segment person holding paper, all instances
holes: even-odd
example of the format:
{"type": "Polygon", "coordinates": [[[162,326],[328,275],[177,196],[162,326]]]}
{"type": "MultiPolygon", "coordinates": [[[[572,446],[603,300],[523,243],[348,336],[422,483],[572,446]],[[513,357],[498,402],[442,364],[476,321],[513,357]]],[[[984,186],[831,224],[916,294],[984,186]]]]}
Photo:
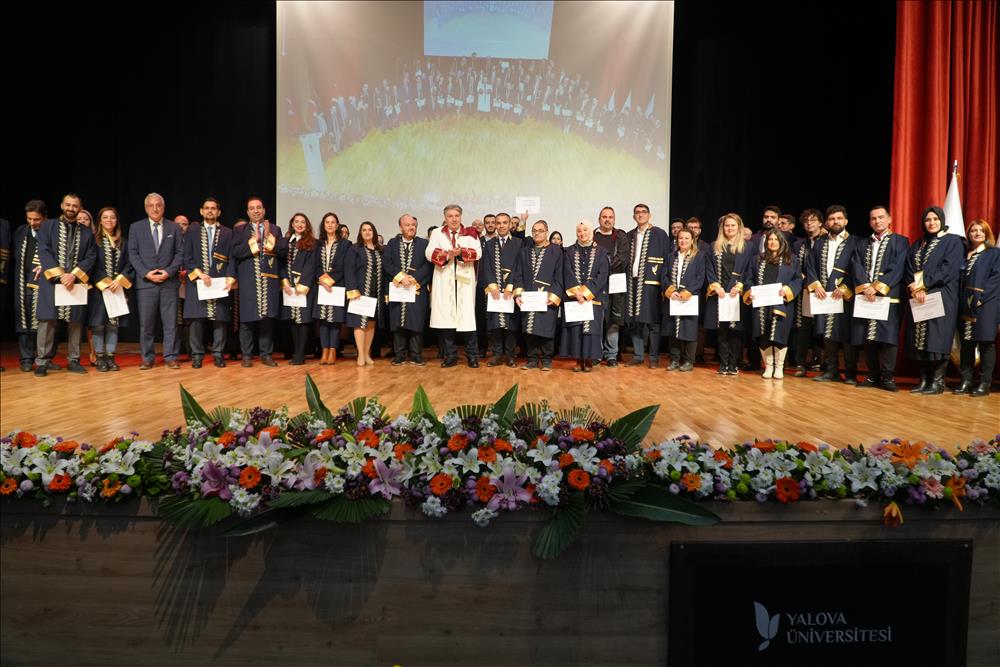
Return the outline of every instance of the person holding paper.
{"type": "Polygon", "coordinates": [[[735,321],[720,319],[720,303],[723,299],[736,300],[736,314],[739,315],[739,300],[744,288],[744,274],[748,271],[752,258],[751,247],[744,237],[744,226],[741,217],[735,213],[727,213],[720,219],[716,238],[712,246],[711,256],[706,258],[706,278],[708,285],[706,292],[706,312],[703,325],[708,329],[717,330],[717,341],[720,366],[717,373],[721,375],[737,375],[742,353],[744,322],[742,317],[737,317],[735,321]]]}
{"type": "Polygon", "coordinates": [[[77,224],[76,219],[82,205],[80,197],[72,192],[63,197],[61,204],[62,215],[57,219],[44,221],[39,227],[36,240],[42,278],[38,284],[36,355],[35,375],[43,378],[54,365],[47,361],[54,356],[56,329],[60,320],[68,324],[68,371],[76,373],[86,373],[86,369],[79,363],[81,334],[87,315],[87,305],[67,306],[56,306],[56,283],[69,290],[76,284],[88,285],[96,257],[96,250],[93,235],[88,229],[77,224]]]}
{"type": "Polygon", "coordinates": [[[545,312],[530,311],[522,313],[522,325],[526,336],[527,362],[521,370],[540,368],[544,371],[551,371],[556,323],[563,287],[563,254],[562,249],[549,243],[547,221],[539,220],[532,225],[533,245],[522,248],[515,279],[514,295],[518,306],[523,306],[522,292],[547,293],[545,312]]]}
{"type": "Polygon", "coordinates": [[[209,197],[204,200],[200,209],[202,223],[191,224],[184,238],[184,265],[190,285],[188,294],[184,300],[184,318],[190,322],[188,329],[189,344],[192,360],[192,368],[202,368],[205,351],[205,323],[210,320],[212,328],[212,338],[211,351],[215,366],[219,368],[225,367],[224,356],[231,316],[231,303],[229,298],[200,299],[197,290],[199,282],[206,287],[221,285],[225,287],[227,294],[235,284],[235,264],[231,260],[233,232],[219,223],[220,207],[216,199],[209,197]]]}
{"type": "Polygon", "coordinates": [[[900,314],[899,303],[903,293],[903,283],[909,246],[905,237],[891,231],[892,220],[886,207],[880,204],[871,209],[869,214],[872,236],[865,242],[858,244],[853,264],[856,301],[866,300],[873,303],[877,297],[890,299],[888,320],[852,318],[852,345],[864,347],[868,372],[868,377],[857,385],[860,389],[876,387],[892,392],[898,391],[894,378],[900,327],[900,314]]]}
{"type": "MultiPolygon", "coordinates": [[[[610,266],[609,274],[625,274],[629,257],[629,240],[625,231],[615,228],[615,210],[607,205],[600,211],[598,220],[599,226],[594,235],[594,242],[607,252],[610,266]]],[[[626,292],[610,293],[610,278],[609,281],[609,294],[605,302],[609,306],[604,308],[604,338],[602,346],[603,358],[607,366],[615,368],[618,364],[620,327],[624,324],[624,313],[626,302],[626,292]]]]}
{"type": "Polygon", "coordinates": [[[608,279],[610,266],[606,250],[595,243],[593,227],[587,220],[577,224],[577,242],[566,249],[563,258],[563,284],[567,285],[566,296],[580,303],[591,302],[595,317],[590,321],[565,323],[560,354],[578,360],[573,372],[591,372],[594,359],[600,359],[602,351],[604,312],[604,305],[607,301],[608,279]]]}
{"type": "Polygon", "coordinates": [[[394,358],[391,363],[396,366],[406,363],[408,354],[410,363],[420,366],[426,365],[423,359],[423,331],[428,319],[429,305],[429,289],[434,266],[426,258],[427,240],[417,236],[417,220],[412,215],[404,214],[398,220],[400,234],[389,241],[383,252],[383,266],[388,280],[398,287],[416,290],[415,299],[412,303],[390,301],[388,305],[389,327],[393,335],[394,358]]]}
{"type": "MultiPolygon", "coordinates": [[[[826,225],[827,235],[818,239],[807,257],[806,270],[807,291],[814,294],[821,300],[828,298],[850,300],[853,296],[854,275],[852,265],[858,241],[845,230],[848,222],[845,207],[838,205],[832,205],[826,209],[826,225]]],[[[823,337],[825,356],[825,372],[812,380],[819,382],[834,382],[841,381],[838,365],[840,348],[843,347],[847,376],[844,380],[847,384],[856,384],[857,364],[857,349],[851,345],[851,314],[845,303],[845,311],[837,314],[818,314],[814,316],[816,334],[823,337]]]]}
{"type": "MultiPolygon", "coordinates": [[[[32,198],[25,205],[26,224],[15,228],[12,247],[13,261],[14,307],[15,327],[18,337],[20,368],[21,372],[32,372],[36,354],[38,319],[37,313],[38,299],[38,286],[41,273],[41,267],[37,249],[37,231],[47,216],[47,207],[44,201],[32,198]]],[[[52,364],[51,360],[46,360],[46,366],[52,364]]]]}
{"type": "MultiPolygon", "coordinates": [[[[813,317],[803,308],[811,295],[807,290],[803,290],[795,300],[795,317],[792,349],[795,363],[794,377],[805,377],[807,352],[811,349],[814,370],[821,368],[822,346],[817,340],[813,317]]],[[[806,234],[806,238],[798,239],[793,249],[793,253],[797,259],[803,280],[805,280],[806,261],[818,238],[825,234],[822,222],[822,213],[816,209],[807,209],[800,216],[800,221],[806,234]]]]}
{"type": "Polygon", "coordinates": [[[286,238],[288,249],[287,256],[281,267],[281,283],[283,292],[288,296],[297,295],[306,297],[306,306],[281,306],[281,320],[290,322],[293,347],[293,357],[289,365],[303,365],[305,361],[305,353],[312,321],[312,306],[314,295],[310,290],[315,280],[317,262],[316,257],[316,241],[309,218],[303,213],[295,213],[290,220],[286,238]]]}
{"type": "Polygon", "coordinates": [[[996,360],[996,337],[1000,314],[1000,249],[995,248],[995,239],[991,228],[985,220],[975,220],[968,225],[966,233],[971,249],[967,255],[965,267],[962,273],[959,332],[961,340],[961,385],[953,390],[954,395],[966,393],[976,397],[988,396],[996,360]],[[980,354],[980,381],[977,387],[973,383],[975,353],[977,346],[980,354]]]}
{"type": "Polygon", "coordinates": [[[914,323],[911,311],[907,333],[907,343],[912,357],[919,362],[921,369],[921,382],[910,391],[919,394],[942,394],[945,389],[945,373],[958,319],[958,291],[963,265],[964,249],[961,237],[947,232],[944,212],[940,207],[932,206],[925,210],[922,216],[924,235],[910,246],[905,279],[911,298],[922,305],[930,292],[939,294],[944,307],[944,316],[914,323]]]}
{"type": "Polygon", "coordinates": [[[626,322],[630,329],[634,354],[629,366],[637,366],[643,363],[646,341],[649,345],[650,368],[657,368],[660,342],[661,308],[661,286],[663,264],[671,249],[671,242],[666,232],[651,223],[648,205],[640,203],[634,206],[633,217],[636,222],[636,228],[628,232],[630,255],[629,277],[627,295],[626,322]]]}
{"type": "MultiPolygon", "coordinates": [[[[511,235],[512,220],[508,213],[502,212],[495,216],[496,237],[486,242],[480,264],[480,280],[487,300],[513,300],[514,281],[524,245],[522,239],[517,239],[511,235]]],[[[521,315],[516,312],[512,313],[486,312],[486,322],[493,358],[487,365],[493,367],[505,364],[509,367],[515,367],[515,351],[516,335],[520,328],[521,315]]]]}
{"type": "Polygon", "coordinates": [[[119,371],[115,358],[119,327],[127,325],[125,317],[110,317],[103,296],[105,291],[123,295],[125,290],[131,288],[134,270],[128,259],[126,242],[122,234],[117,210],[111,206],[99,210],[96,228],[96,259],[92,279],[96,288],[88,292],[88,322],[93,332],[93,344],[96,356],[95,364],[98,372],[119,371]]]}
{"type": "Polygon", "coordinates": [[[251,367],[255,334],[258,339],[257,343],[261,361],[266,366],[274,367],[278,364],[272,359],[274,322],[280,316],[281,302],[281,289],[279,279],[281,263],[287,254],[287,245],[279,227],[266,220],[263,201],[258,197],[250,197],[247,202],[248,224],[234,229],[232,257],[236,262],[236,272],[239,288],[239,336],[243,367],[251,367]]]}
{"type": "MultiPolygon", "coordinates": [[[[801,271],[796,260],[792,254],[785,236],[779,229],[771,229],[764,234],[765,250],[755,258],[754,265],[747,275],[749,287],[780,284],[784,302],[779,305],[755,307],[752,316],[752,338],[757,342],[764,365],[763,378],[782,379],[785,359],[793,322],[793,308],[791,304],[802,289],[801,271]]],[[[744,294],[744,300],[749,304],[751,292],[744,294]]]]}
{"type": "Polygon", "coordinates": [[[478,368],[478,347],[476,333],[476,261],[482,256],[482,247],[474,230],[462,226],[462,208],[455,203],[444,207],[444,225],[431,232],[425,256],[435,267],[432,280],[430,328],[441,329],[442,367],[448,368],[457,365],[456,335],[460,332],[464,335],[468,367],[478,368]]]}
{"type": "Polygon", "coordinates": [[[347,312],[345,321],[348,327],[354,328],[354,336],[357,349],[357,366],[374,365],[371,355],[371,347],[375,339],[376,327],[384,317],[384,300],[386,289],[384,284],[382,250],[378,243],[378,234],[372,222],[366,221],[360,225],[356,242],[348,252],[345,268],[346,299],[355,301],[362,297],[374,298],[376,303],[375,314],[371,317],[355,313],[347,312]]]}
{"type": "Polygon", "coordinates": [[[335,287],[343,289],[344,278],[347,256],[352,243],[348,240],[341,238],[339,217],[335,213],[327,212],[322,218],[317,255],[317,299],[313,307],[313,318],[319,322],[319,331],[322,354],[320,365],[334,365],[340,340],[340,329],[346,318],[346,304],[341,306],[319,303],[319,290],[323,290],[328,295],[333,293],[335,287]]]}
{"type": "Polygon", "coordinates": [[[676,237],[677,247],[667,258],[668,273],[667,278],[670,282],[662,294],[666,301],[663,305],[662,330],[669,339],[669,345],[671,360],[667,370],[693,371],[698,337],[698,315],[670,315],[671,303],[687,303],[693,299],[697,302],[698,296],[705,284],[705,272],[706,253],[701,253],[695,243],[694,233],[687,229],[681,229],[676,237]]]}

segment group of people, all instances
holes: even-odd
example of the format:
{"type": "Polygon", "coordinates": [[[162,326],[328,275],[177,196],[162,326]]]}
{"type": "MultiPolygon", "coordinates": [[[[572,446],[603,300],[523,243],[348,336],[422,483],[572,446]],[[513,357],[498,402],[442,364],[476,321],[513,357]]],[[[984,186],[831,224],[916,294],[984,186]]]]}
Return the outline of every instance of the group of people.
{"type": "Polygon", "coordinates": [[[961,342],[961,383],[953,392],[989,395],[1000,311],[1000,255],[989,223],[976,219],[965,229],[967,240],[948,231],[943,210],[932,206],[923,213],[923,236],[912,243],[893,230],[889,210],[880,204],[869,211],[870,236],[849,235],[845,208],[808,209],[798,217],[806,236],[794,236],[795,218],[770,205],[764,210],[762,230],[752,234],[736,212],[722,215],[714,243],[702,241],[700,219],[675,220],[668,231],[653,224],[647,204],[633,206],[634,229],[616,229],[614,208],[601,209],[596,230],[587,220],[576,225],[574,244],[556,243],[544,219],[531,223],[500,212],[464,226],[460,205],[445,206],[443,224],[420,238],[415,216],[401,215],[397,234],[384,244],[373,223],[363,221],[352,244],[335,212],[324,213],[316,230],[306,213],[294,213],[285,232],[267,220],[263,200],[254,196],[247,201],[247,217],[231,229],[220,224],[221,206],[213,197],[202,202],[200,222],[168,220],[163,197],[153,192],[144,199],[146,217],[132,224],[125,236],[116,209],[105,206],[93,220],[75,193],[62,198],[60,217],[48,220],[44,201],[32,200],[25,205],[26,222],[9,241],[9,230],[0,227],[2,276],[13,259],[14,306],[22,369],[43,376],[54,369],[55,333],[60,320],[68,325],[68,371],[87,372],[79,360],[83,328],[89,327],[98,371],[114,371],[118,329],[128,315],[114,309],[114,296],[134,292],[140,328],[141,369],[153,368],[155,327],[162,326],[164,364],[179,369],[178,312],[185,323],[192,366],[199,369],[209,353],[216,367],[224,367],[228,333],[238,331],[242,366],[250,367],[254,356],[272,367],[276,322],[286,322],[292,343],[291,365],[303,365],[312,332],[318,333],[322,365],[336,364],[342,328],[353,330],[358,366],[370,366],[378,328],[391,331],[394,364],[425,365],[423,334],[428,326],[437,332],[443,368],[458,365],[458,338],[462,336],[467,366],[479,368],[479,331],[486,334],[492,354],[488,366],[517,366],[518,346],[527,358],[521,369],[551,370],[559,332],[559,354],[575,360],[574,372],[591,372],[596,364],[619,365],[619,332],[625,328],[633,348],[630,366],[658,366],[662,338],[667,338],[671,371],[692,371],[706,333],[713,337],[721,375],[738,375],[746,343],[749,367],[760,362],[764,379],[782,379],[787,361],[803,377],[809,352],[821,373],[812,379],[894,391],[898,340],[905,321],[907,348],[922,373],[912,393],[943,394],[946,365],[956,332],[961,342]],[[859,350],[866,356],[867,378],[857,381],[859,350]],[[72,306],[66,295],[79,294],[78,283],[85,286],[84,302],[72,306]],[[979,383],[973,381],[976,353],[981,359],[979,383]],[[938,308],[927,316],[913,316],[925,306],[938,308]],[[839,373],[842,351],[847,377],[839,373]],[[181,280],[187,291],[179,306],[181,280]]]}

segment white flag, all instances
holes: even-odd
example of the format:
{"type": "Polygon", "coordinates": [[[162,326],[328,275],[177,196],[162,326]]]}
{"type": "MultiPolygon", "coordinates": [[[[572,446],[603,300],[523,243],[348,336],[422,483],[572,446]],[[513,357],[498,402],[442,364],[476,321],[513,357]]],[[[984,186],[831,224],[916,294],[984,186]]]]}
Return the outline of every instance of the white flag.
{"type": "Polygon", "coordinates": [[[954,167],[950,185],[948,190],[943,208],[949,233],[957,235],[965,238],[965,230],[958,185],[958,166],[956,161],[954,167]]]}

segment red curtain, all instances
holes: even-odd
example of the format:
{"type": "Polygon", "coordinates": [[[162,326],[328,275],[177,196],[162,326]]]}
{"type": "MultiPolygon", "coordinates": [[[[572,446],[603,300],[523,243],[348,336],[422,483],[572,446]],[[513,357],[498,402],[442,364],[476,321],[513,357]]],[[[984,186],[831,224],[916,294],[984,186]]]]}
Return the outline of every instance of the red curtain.
{"type": "Polygon", "coordinates": [[[965,222],[984,217],[997,230],[1000,156],[997,118],[998,94],[998,16],[996,0],[953,0],[923,1],[901,0],[897,2],[894,121],[890,200],[895,230],[915,239],[921,234],[920,212],[929,205],[943,205],[954,161],[958,159],[960,192],[965,222]]]}

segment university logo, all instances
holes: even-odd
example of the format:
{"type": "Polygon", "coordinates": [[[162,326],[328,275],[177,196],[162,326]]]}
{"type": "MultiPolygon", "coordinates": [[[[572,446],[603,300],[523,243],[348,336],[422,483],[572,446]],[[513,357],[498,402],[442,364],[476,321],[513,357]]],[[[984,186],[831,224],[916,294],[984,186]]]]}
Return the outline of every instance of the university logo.
{"type": "Polygon", "coordinates": [[[756,628],[759,634],[764,641],[758,646],[758,652],[765,650],[769,645],[771,640],[775,638],[778,632],[780,619],[780,614],[770,616],[765,606],[755,600],[754,605],[755,612],[756,628]]]}

